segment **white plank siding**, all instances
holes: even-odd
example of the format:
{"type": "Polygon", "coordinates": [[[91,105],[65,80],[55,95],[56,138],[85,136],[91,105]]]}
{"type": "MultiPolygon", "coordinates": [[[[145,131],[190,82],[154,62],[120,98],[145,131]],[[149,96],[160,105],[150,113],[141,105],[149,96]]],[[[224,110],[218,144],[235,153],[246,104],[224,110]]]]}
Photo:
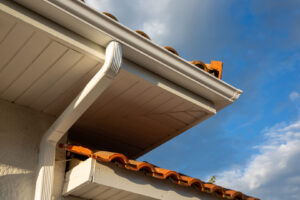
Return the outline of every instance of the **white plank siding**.
{"type": "Polygon", "coordinates": [[[55,65],[60,58],[66,54],[67,48],[63,46],[56,42],[51,42],[51,43],[43,52],[22,74],[18,79],[13,82],[10,86],[1,96],[6,99],[10,101],[14,101],[28,89],[37,80],[44,74],[54,65],[55,65]]]}
{"type": "Polygon", "coordinates": [[[22,48],[29,41],[33,35],[34,31],[29,27],[21,23],[17,23],[16,25],[12,27],[12,31],[11,29],[7,35],[5,36],[1,42],[0,47],[0,70],[2,71],[6,66],[22,48]]]}
{"type": "Polygon", "coordinates": [[[71,49],[68,49],[66,53],[53,65],[33,84],[16,100],[16,104],[17,103],[24,105],[29,105],[33,97],[36,97],[44,91],[46,86],[55,84],[61,77],[64,74],[72,67],[76,64],[83,55],[71,49]]]}
{"type": "MultiPolygon", "coordinates": [[[[11,84],[21,76],[35,61],[35,60],[39,58],[41,53],[45,51],[45,49],[49,46],[51,41],[46,35],[37,33],[33,35],[33,36],[23,48],[23,49],[19,51],[17,55],[15,55],[14,59],[4,67],[0,73],[0,94],[7,90],[11,84]]],[[[2,50],[1,46],[0,48],[0,52],[2,50]]]]}
{"type": "Polygon", "coordinates": [[[31,107],[38,110],[45,110],[51,103],[55,101],[57,97],[63,93],[68,91],[68,89],[78,81],[95,66],[99,65],[99,63],[98,62],[87,57],[85,57],[82,59],[73,67],[58,80],[53,85],[49,85],[49,86],[36,100],[31,103],[30,107],[31,107]]]}

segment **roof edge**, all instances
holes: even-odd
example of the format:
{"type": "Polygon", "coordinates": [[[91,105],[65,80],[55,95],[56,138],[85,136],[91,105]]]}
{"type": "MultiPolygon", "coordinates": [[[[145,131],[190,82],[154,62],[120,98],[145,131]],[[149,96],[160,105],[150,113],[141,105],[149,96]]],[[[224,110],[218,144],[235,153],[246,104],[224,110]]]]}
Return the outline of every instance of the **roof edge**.
{"type": "Polygon", "coordinates": [[[161,65],[158,67],[145,67],[149,70],[173,82],[176,82],[183,85],[183,87],[197,94],[197,89],[190,87],[191,83],[200,87],[207,91],[209,97],[217,97],[214,103],[224,101],[227,106],[238,99],[242,91],[211,75],[195,67],[187,61],[180,57],[173,54],[151,41],[141,36],[137,33],[116,21],[100,13],[84,3],[77,0],[40,0],[33,3],[31,1],[21,0],[14,0],[25,6],[41,14],[89,39],[105,47],[110,40],[116,40],[123,44],[125,57],[126,55],[126,50],[142,56],[155,62],[161,65]],[[84,34],[84,28],[97,29],[98,34],[105,34],[110,38],[100,41],[95,41],[95,36],[88,35],[84,34]],[[74,20],[63,20],[59,19],[62,14],[74,20]],[[49,8],[45,9],[46,4],[49,8]],[[84,23],[85,27],[82,26],[84,23]]]}

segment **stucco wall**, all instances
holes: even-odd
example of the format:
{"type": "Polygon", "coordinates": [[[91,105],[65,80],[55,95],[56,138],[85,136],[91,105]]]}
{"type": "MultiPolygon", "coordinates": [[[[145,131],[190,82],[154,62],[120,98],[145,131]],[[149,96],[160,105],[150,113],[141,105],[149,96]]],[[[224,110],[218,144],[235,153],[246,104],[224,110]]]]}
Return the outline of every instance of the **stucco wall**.
{"type": "Polygon", "coordinates": [[[32,200],[34,197],[35,182],[36,176],[36,171],[38,160],[39,143],[42,135],[47,129],[53,121],[53,118],[31,110],[27,108],[0,100],[0,200],[32,200]]]}

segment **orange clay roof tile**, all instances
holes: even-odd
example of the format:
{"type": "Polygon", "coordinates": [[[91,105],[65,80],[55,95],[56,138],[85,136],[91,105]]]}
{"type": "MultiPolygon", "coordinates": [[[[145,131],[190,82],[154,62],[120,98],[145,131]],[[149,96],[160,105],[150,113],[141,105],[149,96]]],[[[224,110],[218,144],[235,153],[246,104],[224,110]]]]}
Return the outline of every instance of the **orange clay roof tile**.
{"type": "Polygon", "coordinates": [[[153,177],[161,179],[169,179],[177,183],[180,183],[180,176],[177,172],[170,170],[157,167],[155,167],[155,172],[153,176],[153,177]]]}
{"type": "Polygon", "coordinates": [[[224,197],[224,188],[221,187],[217,185],[209,183],[205,183],[204,186],[204,191],[209,192],[207,193],[212,193],[222,197],[224,197]]]}
{"type": "Polygon", "coordinates": [[[118,21],[118,20],[115,16],[110,13],[106,12],[103,12],[103,14],[107,16],[116,21],[118,21]]]}
{"type": "Polygon", "coordinates": [[[226,190],[225,192],[225,196],[230,198],[232,199],[236,199],[245,200],[246,197],[240,192],[232,190],[226,190]]]}
{"type": "Polygon", "coordinates": [[[165,46],[164,48],[174,54],[178,56],[179,56],[178,52],[172,47],[168,46],[165,46]]]}
{"type": "Polygon", "coordinates": [[[223,63],[220,61],[211,61],[211,64],[206,64],[201,61],[197,60],[193,60],[195,61],[190,61],[188,62],[203,70],[209,73],[214,75],[216,77],[220,79],[221,79],[222,75],[222,71],[223,63]]]}
{"type": "Polygon", "coordinates": [[[65,144],[60,144],[59,147],[67,151],[77,154],[89,157],[92,157],[93,155],[93,151],[90,150],[90,149],[80,146],[71,145],[65,144]]]}
{"type": "Polygon", "coordinates": [[[220,80],[222,76],[223,64],[221,61],[211,61],[211,63],[208,67],[209,70],[216,70],[218,72],[217,75],[217,76],[220,80]]]}
{"type": "Polygon", "coordinates": [[[193,60],[195,61],[190,61],[190,63],[200,68],[200,69],[204,69],[203,70],[208,72],[208,68],[207,68],[206,64],[201,61],[197,60],[193,60]]]}
{"type": "Polygon", "coordinates": [[[181,175],[181,185],[183,185],[193,187],[198,189],[202,191],[204,190],[204,183],[200,180],[192,177],[186,176],[181,175]]]}
{"type": "Polygon", "coordinates": [[[135,171],[142,171],[146,174],[156,178],[163,179],[168,179],[177,184],[194,188],[199,191],[204,192],[218,196],[224,199],[241,200],[259,200],[259,199],[252,197],[247,196],[242,193],[238,191],[230,190],[214,184],[210,183],[205,183],[198,179],[184,175],[174,171],[157,167],[149,163],[134,160],[130,160],[124,155],[120,153],[117,153],[105,151],[98,151],[94,152],[91,150],[85,147],[66,144],[60,144],[59,147],[67,151],[77,154],[82,155],[93,158],[101,162],[113,162],[118,164],[118,166],[123,167],[128,170],[135,171]]]}
{"type": "Polygon", "coordinates": [[[134,160],[129,160],[129,161],[125,166],[125,168],[133,171],[142,171],[152,176],[155,171],[155,170],[154,166],[149,163],[145,162],[138,161],[134,160]]]}
{"type": "Polygon", "coordinates": [[[136,34],[137,33],[150,40],[151,40],[149,36],[144,32],[140,30],[136,30],[136,34]]]}
{"type": "Polygon", "coordinates": [[[124,166],[128,163],[128,159],[125,155],[118,153],[111,152],[105,151],[98,151],[93,154],[93,158],[94,158],[99,161],[110,162],[115,162],[120,163],[124,166]]]}

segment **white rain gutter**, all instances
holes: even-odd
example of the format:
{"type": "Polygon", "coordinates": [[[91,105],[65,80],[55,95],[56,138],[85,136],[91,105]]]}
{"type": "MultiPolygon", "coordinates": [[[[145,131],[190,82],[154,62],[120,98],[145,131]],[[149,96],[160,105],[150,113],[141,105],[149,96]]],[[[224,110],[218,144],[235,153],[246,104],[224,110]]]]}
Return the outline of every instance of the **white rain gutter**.
{"type": "Polygon", "coordinates": [[[104,46],[111,40],[119,41],[123,46],[123,57],[166,79],[184,88],[213,102],[216,106],[218,110],[230,104],[240,97],[242,91],[211,75],[197,68],[180,57],[173,54],[149,40],[141,36],[125,26],[100,13],[79,0],[37,0],[33,1],[23,0],[13,0],[32,10],[48,18],[82,36],[100,45],[104,46]]]}
{"type": "Polygon", "coordinates": [[[55,151],[58,142],[67,132],[71,127],[79,118],[92,104],[101,94],[112,82],[119,72],[122,64],[122,51],[120,43],[113,41],[108,44],[105,54],[105,59],[104,63],[102,67],[94,76],[72,102],[57,119],[47,131],[44,135],[41,141],[40,147],[39,162],[39,168],[38,175],[36,183],[35,196],[35,200],[51,200],[54,176],[55,151]]]}

